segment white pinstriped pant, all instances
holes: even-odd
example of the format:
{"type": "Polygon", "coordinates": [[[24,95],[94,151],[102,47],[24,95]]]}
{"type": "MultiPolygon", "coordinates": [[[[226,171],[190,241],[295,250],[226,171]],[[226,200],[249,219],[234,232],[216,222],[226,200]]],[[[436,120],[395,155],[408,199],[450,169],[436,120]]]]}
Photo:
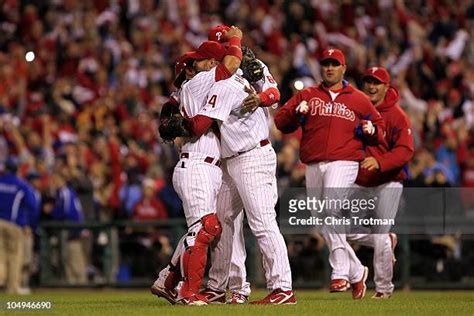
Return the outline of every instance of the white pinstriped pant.
{"type": "MultiPolygon", "coordinates": [[[[394,291],[394,286],[392,282],[393,274],[393,256],[390,239],[388,233],[381,233],[379,234],[348,234],[347,239],[362,245],[374,248],[373,264],[374,270],[374,281],[377,292],[390,294],[394,291]]],[[[367,198],[377,197],[376,213],[378,218],[395,218],[397,213],[403,187],[400,182],[389,182],[376,187],[366,188],[355,185],[358,190],[363,190],[362,194],[366,194],[367,198]]]]}
{"type": "Polygon", "coordinates": [[[188,227],[199,220],[207,214],[216,213],[216,203],[217,197],[222,181],[222,173],[221,168],[215,165],[215,161],[211,164],[204,161],[207,155],[199,153],[189,153],[189,158],[182,158],[177,164],[174,169],[173,178],[173,185],[176,191],[183,203],[183,207],[188,227]]]}
{"type": "MultiPolygon", "coordinates": [[[[250,296],[251,290],[250,284],[247,280],[247,275],[245,263],[247,255],[245,245],[244,232],[243,230],[244,212],[240,212],[234,221],[234,232],[230,268],[228,278],[228,288],[233,293],[238,293],[246,296],[250,296]]],[[[216,278],[225,278],[225,276],[216,276],[216,278]]],[[[271,282],[269,288],[272,288],[271,282]]],[[[268,270],[265,266],[265,270],[268,271],[268,270]]],[[[230,194],[226,195],[230,197],[230,194]]],[[[263,263],[265,265],[264,260],[263,263]]]]}
{"type": "MultiPolygon", "coordinates": [[[[359,163],[355,161],[326,161],[308,165],[306,172],[306,186],[308,190],[308,194],[319,199],[330,198],[342,199],[349,198],[350,192],[358,173],[359,163]]],[[[322,228],[322,234],[326,242],[329,249],[329,261],[332,268],[331,279],[343,279],[353,283],[360,281],[363,275],[364,268],[351,246],[347,242],[345,233],[335,231],[334,227],[327,225],[322,228]]]]}
{"type": "Polygon", "coordinates": [[[230,291],[248,296],[250,296],[251,291],[250,284],[247,280],[247,276],[245,263],[247,255],[245,247],[245,242],[243,228],[244,213],[242,211],[237,217],[234,222],[234,231],[233,244],[232,246],[233,250],[231,260],[229,275],[228,287],[230,291]]]}
{"type": "MultiPolygon", "coordinates": [[[[244,212],[240,212],[234,221],[234,230],[231,259],[229,272],[227,286],[232,293],[238,293],[246,296],[250,296],[251,292],[250,284],[247,280],[247,275],[245,263],[247,255],[245,245],[244,232],[243,230],[244,212]]],[[[232,192],[237,195],[239,194],[230,190],[224,190],[220,190],[218,202],[218,210],[225,210],[232,206],[232,192]]],[[[218,280],[222,280],[222,282],[212,282],[215,284],[220,283],[220,288],[224,287],[226,275],[214,275],[217,271],[215,270],[209,273],[211,279],[218,280]]],[[[223,186],[226,186],[226,180],[223,181],[223,186]]]]}
{"type": "MultiPolygon", "coordinates": [[[[181,158],[175,166],[173,176],[173,186],[183,203],[183,207],[189,232],[198,230],[202,227],[201,223],[196,224],[202,217],[208,214],[216,213],[216,205],[217,197],[222,181],[222,169],[216,165],[218,158],[214,158],[211,164],[204,161],[208,156],[205,154],[194,152],[188,153],[189,158],[181,158]]],[[[180,262],[185,251],[185,242],[188,237],[188,232],[180,239],[172,256],[170,264],[160,271],[158,279],[154,282],[159,286],[164,287],[165,281],[169,274],[171,266],[177,267],[180,262]]]]}
{"type": "MultiPolygon", "coordinates": [[[[244,207],[245,209],[249,225],[256,239],[261,252],[264,258],[267,282],[267,287],[271,290],[279,288],[289,291],[292,287],[291,272],[286,245],[277,225],[275,207],[277,199],[276,170],[276,155],[270,144],[262,147],[258,147],[236,157],[228,159],[223,165],[223,183],[220,190],[217,203],[217,213],[223,227],[223,231],[220,240],[211,252],[211,268],[209,272],[209,278],[208,287],[215,290],[225,291],[228,280],[233,249],[234,229],[234,222],[244,207]]],[[[242,294],[248,295],[245,289],[242,294]]]]}

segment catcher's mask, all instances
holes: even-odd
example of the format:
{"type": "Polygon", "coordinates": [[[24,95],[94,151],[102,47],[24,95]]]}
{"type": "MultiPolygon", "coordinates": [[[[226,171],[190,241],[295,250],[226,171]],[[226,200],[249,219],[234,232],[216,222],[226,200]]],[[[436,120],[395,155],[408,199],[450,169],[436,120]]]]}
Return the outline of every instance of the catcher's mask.
{"type": "Polygon", "coordinates": [[[187,52],[178,59],[175,64],[175,77],[174,84],[176,88],[180,88],[182,83],[183,83],[186,78],[186,73],[185,71],[186,67],[191,66],[194,60],[190,57],[191,52],[187,52]]]}

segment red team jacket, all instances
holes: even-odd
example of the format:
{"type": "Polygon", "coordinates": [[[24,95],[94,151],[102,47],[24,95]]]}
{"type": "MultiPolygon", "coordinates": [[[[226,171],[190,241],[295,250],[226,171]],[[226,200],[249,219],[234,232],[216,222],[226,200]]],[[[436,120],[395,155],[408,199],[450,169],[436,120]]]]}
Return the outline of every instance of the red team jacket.
{"type": "Polygon", "coordinates": [[[303,131],[300,148],[300,160],[306,164],[324,161],[335,161],[339,160],[362,161],[366,155],[364,151],[362,139],[356,135],[356,130],[360,125],[360,120],[370,120],[377,128],[377,132],[372,138],[379,142],[384,142],[384,124],[382,118],[365,94],[351,85],[344,82],[343,88],[333,102],[328,89],[322,83],[315,87],[306,88],[294,96],[276,113],[274,120],[277,128],[284,133],[294,132],[301,124],[303,131]],[[296,108],[303,100],[307,101],[310,108],[308,113],[303,116],[296,113],[296,108]]]}
{"type": "Polygon", "coordinates": [[[414,142],[409,120],[404,112],[399,105],[399,93],[395,88],[390,87],[382,104],[376,107],[385,121],[386,142],[381,143],[377,146],[366,146],[367,156],[372,156],[377,159],[380,166],[380,170],[369,171],[360,167],[356,183],[367,187],[377,186],[387,182],[398,181],[402,181],[407,177],[404,168],[405,164],[410,160],[414,152],[414,142]]]}

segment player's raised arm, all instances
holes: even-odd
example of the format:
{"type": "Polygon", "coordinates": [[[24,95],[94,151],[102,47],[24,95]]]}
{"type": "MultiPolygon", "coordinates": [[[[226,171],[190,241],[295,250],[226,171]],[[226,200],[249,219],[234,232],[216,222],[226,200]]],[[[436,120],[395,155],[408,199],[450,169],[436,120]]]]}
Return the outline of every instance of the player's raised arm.
{"type": "MultiPolygon", "coordinates": [[[[190,53],[188,56],[194,60],[194,69],[199,73],[194,79],[197,83],[202,82],[204,84],[195,84],[196,88],[190,95],[208,95],[207,83],[211,84],[217,82],[230,78],[237,70],[240,65],[241,55],[240,47],[236,51],[234,45],[234,52],[227,50],[220,43],[213,41],[206,41],[200,45],[196,51],[190,53]],[[232,73],[226,68],[225,63],[232,64],[232,61],[237,61],[232,69],[232,73]],[[234,55],[240,52],[240,57],[234,55]],[[209,75],[214,77],[210,79],[209,75]]],[[[214,121],[205,115],[197,115],[188,119],[186,123],[187,130],[192,134],[199,137],[208,131],[214,121]]],[[[240,30],[235,28],[230,30],[231,34],[241,34],[240,30]]],[[[212,102],[212,97],[207,97],[207,101],[212,102]]],[[[240,44],[240,37],[238,43],[240,44]]],[[[186,102],[186,100],[181,101],[186,102]]]]}
{"type": "Polygon", "coordinates": [[[232,52],[238,54],[241,50],[241,55],[237,56],[241,58],[240,68],[242,71],[242,76],[256,89],[256,93],[250,93],[244,101],[242,107],[244,112],[251,112],[260,106],[267,107],[279,102],[280,98],[280,93],[277,84],[270,73],[267,66],[261,61],[257,59],[255,55],[251,49],[247,47],[242,47],[231,36],[235,37],[236,32],[240,37],[238,28],[233,28],[223,25],[218,25],[208,30],[208,40],[218,42],[223,44],[229,48],[229,56],[226,61],[226,69],[228,69],[231,73],[237,64],[232,52]]]}
{"type": "Polygon", "coordinates": [[[232,26],[226,33],[227,42],[228,46],[226,50],[226,55],[222,62],[223,66],[232,74],[236,73],[240,66],[242,59],[241,43],[242,35],[242,31],[238,27],[232,26]]]}

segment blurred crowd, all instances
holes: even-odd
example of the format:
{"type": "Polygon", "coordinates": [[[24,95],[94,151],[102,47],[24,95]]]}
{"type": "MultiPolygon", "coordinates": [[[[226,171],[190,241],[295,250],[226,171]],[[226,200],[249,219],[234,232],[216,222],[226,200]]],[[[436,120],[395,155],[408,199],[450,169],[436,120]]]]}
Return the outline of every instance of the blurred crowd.
{"type": "MultiPolygon", "coordinates": [[[[244,31],[243,44],[253,49],[258,57],[268,65],[281,91],[282,103],[289,99],[302,82],[305,87],[320,81],[318,56],[328,46],[341,48],[346,54],[347,66],[346,79],[358,86],[365,68],[372,66],[383,66],[390,70],[393,80],[401,95],[401,104],[411,119],[417,152],[409,167],[408,186],[459,186],[474,187],[474,5],[471,1],[425,0],[332,1],[326,0],[287,1],[281,0],[94,0],[3,0],[0,5],[0,164],[14,161],[20,177],[29,181],[41,197],[39,222],[53,218],[61,190],[65,188],[76,195],[80,216],[61,218],[75,222],[126,219],[141,221],[178,217],[182,215],[181,203],[173,189],[170,181],[177,154],[173,147],[160,141],[157,131],[161,107],[173,90],[174,62],[181,54],[196,47],[207,38],[207,30],[216,24],[237,25],[244,31]]],[[[304,167],[298,158],[299,132],[284,137],[272,126],[272,142],[278,154],[278,176],[280,188],[304,186],[304,167]]],[[[158,232],[151,243],[164,239],[158,232]]]]}

